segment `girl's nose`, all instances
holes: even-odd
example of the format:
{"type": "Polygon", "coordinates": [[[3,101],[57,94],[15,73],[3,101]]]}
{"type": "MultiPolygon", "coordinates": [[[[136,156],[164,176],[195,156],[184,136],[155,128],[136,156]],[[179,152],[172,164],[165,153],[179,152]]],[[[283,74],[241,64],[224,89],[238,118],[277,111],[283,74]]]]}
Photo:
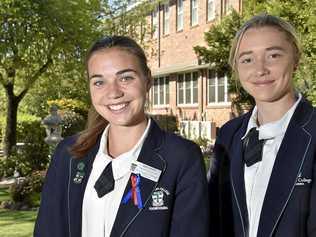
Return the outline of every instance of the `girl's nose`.
{"type": "Polygon", "coordinates": [[[114,81],[108,84],[107,95],[108,98],[112,99],[116,99],[122,97],[124,94],[122,90],[120,88],[120,86],[119,86],[117,81],[115,79],[114,81]]]}

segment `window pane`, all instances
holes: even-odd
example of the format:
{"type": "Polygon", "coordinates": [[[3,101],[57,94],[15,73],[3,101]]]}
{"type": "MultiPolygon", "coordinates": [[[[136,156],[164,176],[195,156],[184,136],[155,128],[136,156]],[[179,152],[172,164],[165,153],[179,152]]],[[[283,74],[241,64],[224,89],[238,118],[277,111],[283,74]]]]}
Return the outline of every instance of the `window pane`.
{"type": "Polygon", "coordinates": [[[209,21],[215,18],[215,11],[214,0],[208,0],[207,16],[207,20],[209,21]]]}
{"type": "Polygon", "coordinates": [[[198,72],[194,72],[193,75],[193,103],[198,103],[198,72]]]}
{"type": "Polygon", "coordinates": [[[163,27],[164,32],[162,33],[167,34],[169,34],[169,5],[168,3],[164,5],[164,13],[163,26],[164,28],[163,27]]]}
{"type": "Polygon", "coordinates": [[[191,0],[191,25],[193,26],[197,24],[198,24],[198,11],[197,0],[191,0]]]}
{"type": "Polygon", "coordinates": [[[225,102],[225,78],[223,77],[219,78],[218,79],[218,102],[225,102]]]}
{"type": "Polygon", "coordinates": [[[164,78],[162,77],[160,78],[159,79],[159,104],[162,105],[164,104],[164,78]]]}
{"type": "Polygon", "coordinates": [[[216,101],[216,81],[215,72],[210,70],[209,69],[208,74],[208,103],[215,103],[216,101]]]}
{"type": "Polygon", "coordinates": [[[182,30],[183,28],[183,0],[178,0],[177,3],[177,30],[182,30]]]}
{"type": "Polygon", "coordinates": [[[179,104],[183,104],[184,102],[184,86],[183,75],[181,74],[182,75],[178,75],[178,102],[179,104]]]}
{"type": "Polygon", "coordinates": [[[168,104],[169,104],[169,77],[167,77],[169,76],[165,77],[165,103],[168,104]]]}
{"type": "Polygon", "coordinates": [[[191,104],[191,73],[186,73],[185,76],[185,103],[187,104],[191,104]]]}
{"type": "Polygon", "coordinates": [[[158,78],[154,78],[153,94],[153,103],[154,105],[158,105],[158,78]]]}
{"type": "Polygon", "coordinates": [[[156,38],[157,38],[158,34],[158,26],[159,28],[158,23],[158,8],[156,8],[152,13],[152,29],[153,37],[156,38]]]}

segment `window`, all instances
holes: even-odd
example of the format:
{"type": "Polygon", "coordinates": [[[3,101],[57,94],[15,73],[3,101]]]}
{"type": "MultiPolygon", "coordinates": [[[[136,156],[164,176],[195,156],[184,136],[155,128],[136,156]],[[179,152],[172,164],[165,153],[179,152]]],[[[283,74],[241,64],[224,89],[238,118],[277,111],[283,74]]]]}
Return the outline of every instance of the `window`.
{"type": "Polygon", "coordinates": [[[230,99],[228,93],[228,80],[226,76],[222,75],[218,75],[213,71],[209,70],[208,73],[208,102],[209,104],[218,103],[225,103],[230,101],[230,99]]]}
{"type": "Polygon", "coordinates": [[[229,13],[232,7],[231,1],[229,0],[224,0],[224,12],[225,14],[229,13]]]}
{"type": "Polygon", "coordinates": [[[183,29],[183,0],[177,0],[177,24],[176,28],[178,32],[179,31],[183,29]]]}
{"type": "Polygon", "coordinates": [[[170,13],[169,9],[169,5],[167,2],[165,5],[164,3],[163,12],[163,34],[165,35],[169,34],[169,16],[170,15],[169,11],[170,13]]]}
{"type": "Polygon", "coordinates": [[[159,31],[158,26],[159,28],[158,20],[158,16],[159,12],[157,7],[152,13],[152,32],[153,38],[157,38],[158,36],[158,29],[159,31]]]}
{"type": "Polygon", "coordinates": [[[207,21],[211,21],[211,20],[215,19],[215,1],[213,0],[208,0],[207,3],[207,21]]]}
{"type": "Polygon", "coordinates": [[[191,0],[191,26],[197,25],[198,23],[198,0],[191,0]]]}
{"type": "Polygon", "coordinates": [[[178,100],[178,104],[181,105],[193,105],[198,103],[198,72],[190,72],[192,73],[179,74],[178,77],[177,90],[178,100]]]}
{"type": "Polygon", "coordinates": [[[167,75],[166,77],[162,77],[154,78],[153,93],[153,105],[155,106],[168,105],[169,103],[169,78],[167,75]]]}

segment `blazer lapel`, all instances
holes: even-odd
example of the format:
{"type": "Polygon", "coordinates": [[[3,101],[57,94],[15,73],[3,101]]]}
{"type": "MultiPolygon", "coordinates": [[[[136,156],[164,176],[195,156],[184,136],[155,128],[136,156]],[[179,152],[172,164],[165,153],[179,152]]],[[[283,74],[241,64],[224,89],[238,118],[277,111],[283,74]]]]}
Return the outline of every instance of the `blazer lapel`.
{"type": "Polygon", "coordinates": [[[233,195],[235,202],[237,206],[237,211],[240,218],[239,220],[241,223],[235,225],[242,226],[243,235],[246,236],[248,223],[248,214],[247,209],[246,198],[244,178],[244,172],[243,151],[242,142],[241,138],[242,138],[246,131],[251,112],[246,116],[243,122],[242,126],[238,131],[234,137],[232,147],[234,148],[230,151],[231,161],[231,180],[233,195]]]}
{"type": "Polygon", "coordinates": [[[68,184],[68,191],[67,196],[68,210],[69,232],[69,236],[72,237],[81,236],[82,212],[82,206],[84,194],[88,179],[92,169],[92,165],[95,157],[99,148],[100,138],[99,141],[84,158],[70,158],[70,170],[68,184]]]}
{"type": "MultiPolygon", "coordinates": [[[[130,201],[126,204],[121,203],[112,229],[111,236],[115,237],[124,235],[130,226],[137,217],[146,206],[150,200],[152,192],[154,191],[158,184],[159,180],[157,182],[141,177],[140,186],[142,200],[143,204],[143,208],[139,209],[130,201]]],[[[147,137],[143,145],[139,156],[138,161],[147,165],[153,167],[162,171],[160,178],[163,174],[166,168],[166,163],[164,159],[158,154],[158,151],[162,145],[163,139],[163,133],[154,121],[155,120],[151,120],[151,126],[147,137]]],[[[131,181],[130,179],[124,192],[123,198],[128,192],[131,188],[131,181]]]]}
{"type": "Polygon", "coordinates": [[[310,116],[312,108],[303,98],[296,110],[288,127],[278,152],[267,189],[262,209],[258,230],[258,237],[272,236],[272,235],[283,212],[290,198],[305,158],[306,151],[308,150],[311,141],[310,137],[302,128],[310,116]]]}

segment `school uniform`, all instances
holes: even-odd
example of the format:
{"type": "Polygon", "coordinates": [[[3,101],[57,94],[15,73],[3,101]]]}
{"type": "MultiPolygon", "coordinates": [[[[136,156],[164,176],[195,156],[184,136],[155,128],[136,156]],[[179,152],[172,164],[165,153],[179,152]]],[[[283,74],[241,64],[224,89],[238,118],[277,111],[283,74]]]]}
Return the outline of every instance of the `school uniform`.
{"type": "MultiPolygon", "coordinates": [[[[315,185],[316,175],[316,116],[315,109],[302,97],[288,123],[279,145],[273,144],[278,142],[278,138],[274,138],[274,143],[269,142],[269,137],[266,142],[267,147],[275,145],[277,150],[275,160],[269,161],[260,161],[264,166],[254,177],[253,170],[245,165],[244,158],[243,139],[247,133],[253,111],[230,121],[221,128],[214,148],[215,156],[215,162],[210,173],[209,188],[211,203],[211,226],[212,236],[225,237],[235,236],[240,237],[256,236],[261,237],[309,237],[316,236],[316,189],[315,185]],[[251,200],[250,195],[254,195],[255,201],[251,200]],[[261,185],[256,187],[256,182],[261,185]]],[[[273,153],[273,150],[265,149],[263,153],[273,153]]],[[[274,155],[267,155],[262,159],[266,159],[274,155]]]]}
{"type": "MultiPolygon", "coordinates": [[[[200,149],[196,144],[173,134],[167,133],[161,130],[152,119],[149,130],[139,154],[137,161],[162,172],[157,181],[140,176],[140,191],[143,205],[141,209],[130,200],[126,203],[120,202],[110,236],[115,237],[165,237],[181,237],[185,236],[200,237],[209,236],[209,204],[205,171],[204,165],[200,149]]],[[[99,149],[101,138],[83,159],[75,159],[69,152],[69,148],[75,141],[77,137],[70,137],[62,141],[57,147],[48,171],[42,193],[42,198],[34,232],[34,237],[80,237],[82,232],[82,208],[85,190],[93,166],[93,162],[99,149]]],[[[129,180],[124,191],[123,199],[131,189],[131,180],[129,180]]]]}

